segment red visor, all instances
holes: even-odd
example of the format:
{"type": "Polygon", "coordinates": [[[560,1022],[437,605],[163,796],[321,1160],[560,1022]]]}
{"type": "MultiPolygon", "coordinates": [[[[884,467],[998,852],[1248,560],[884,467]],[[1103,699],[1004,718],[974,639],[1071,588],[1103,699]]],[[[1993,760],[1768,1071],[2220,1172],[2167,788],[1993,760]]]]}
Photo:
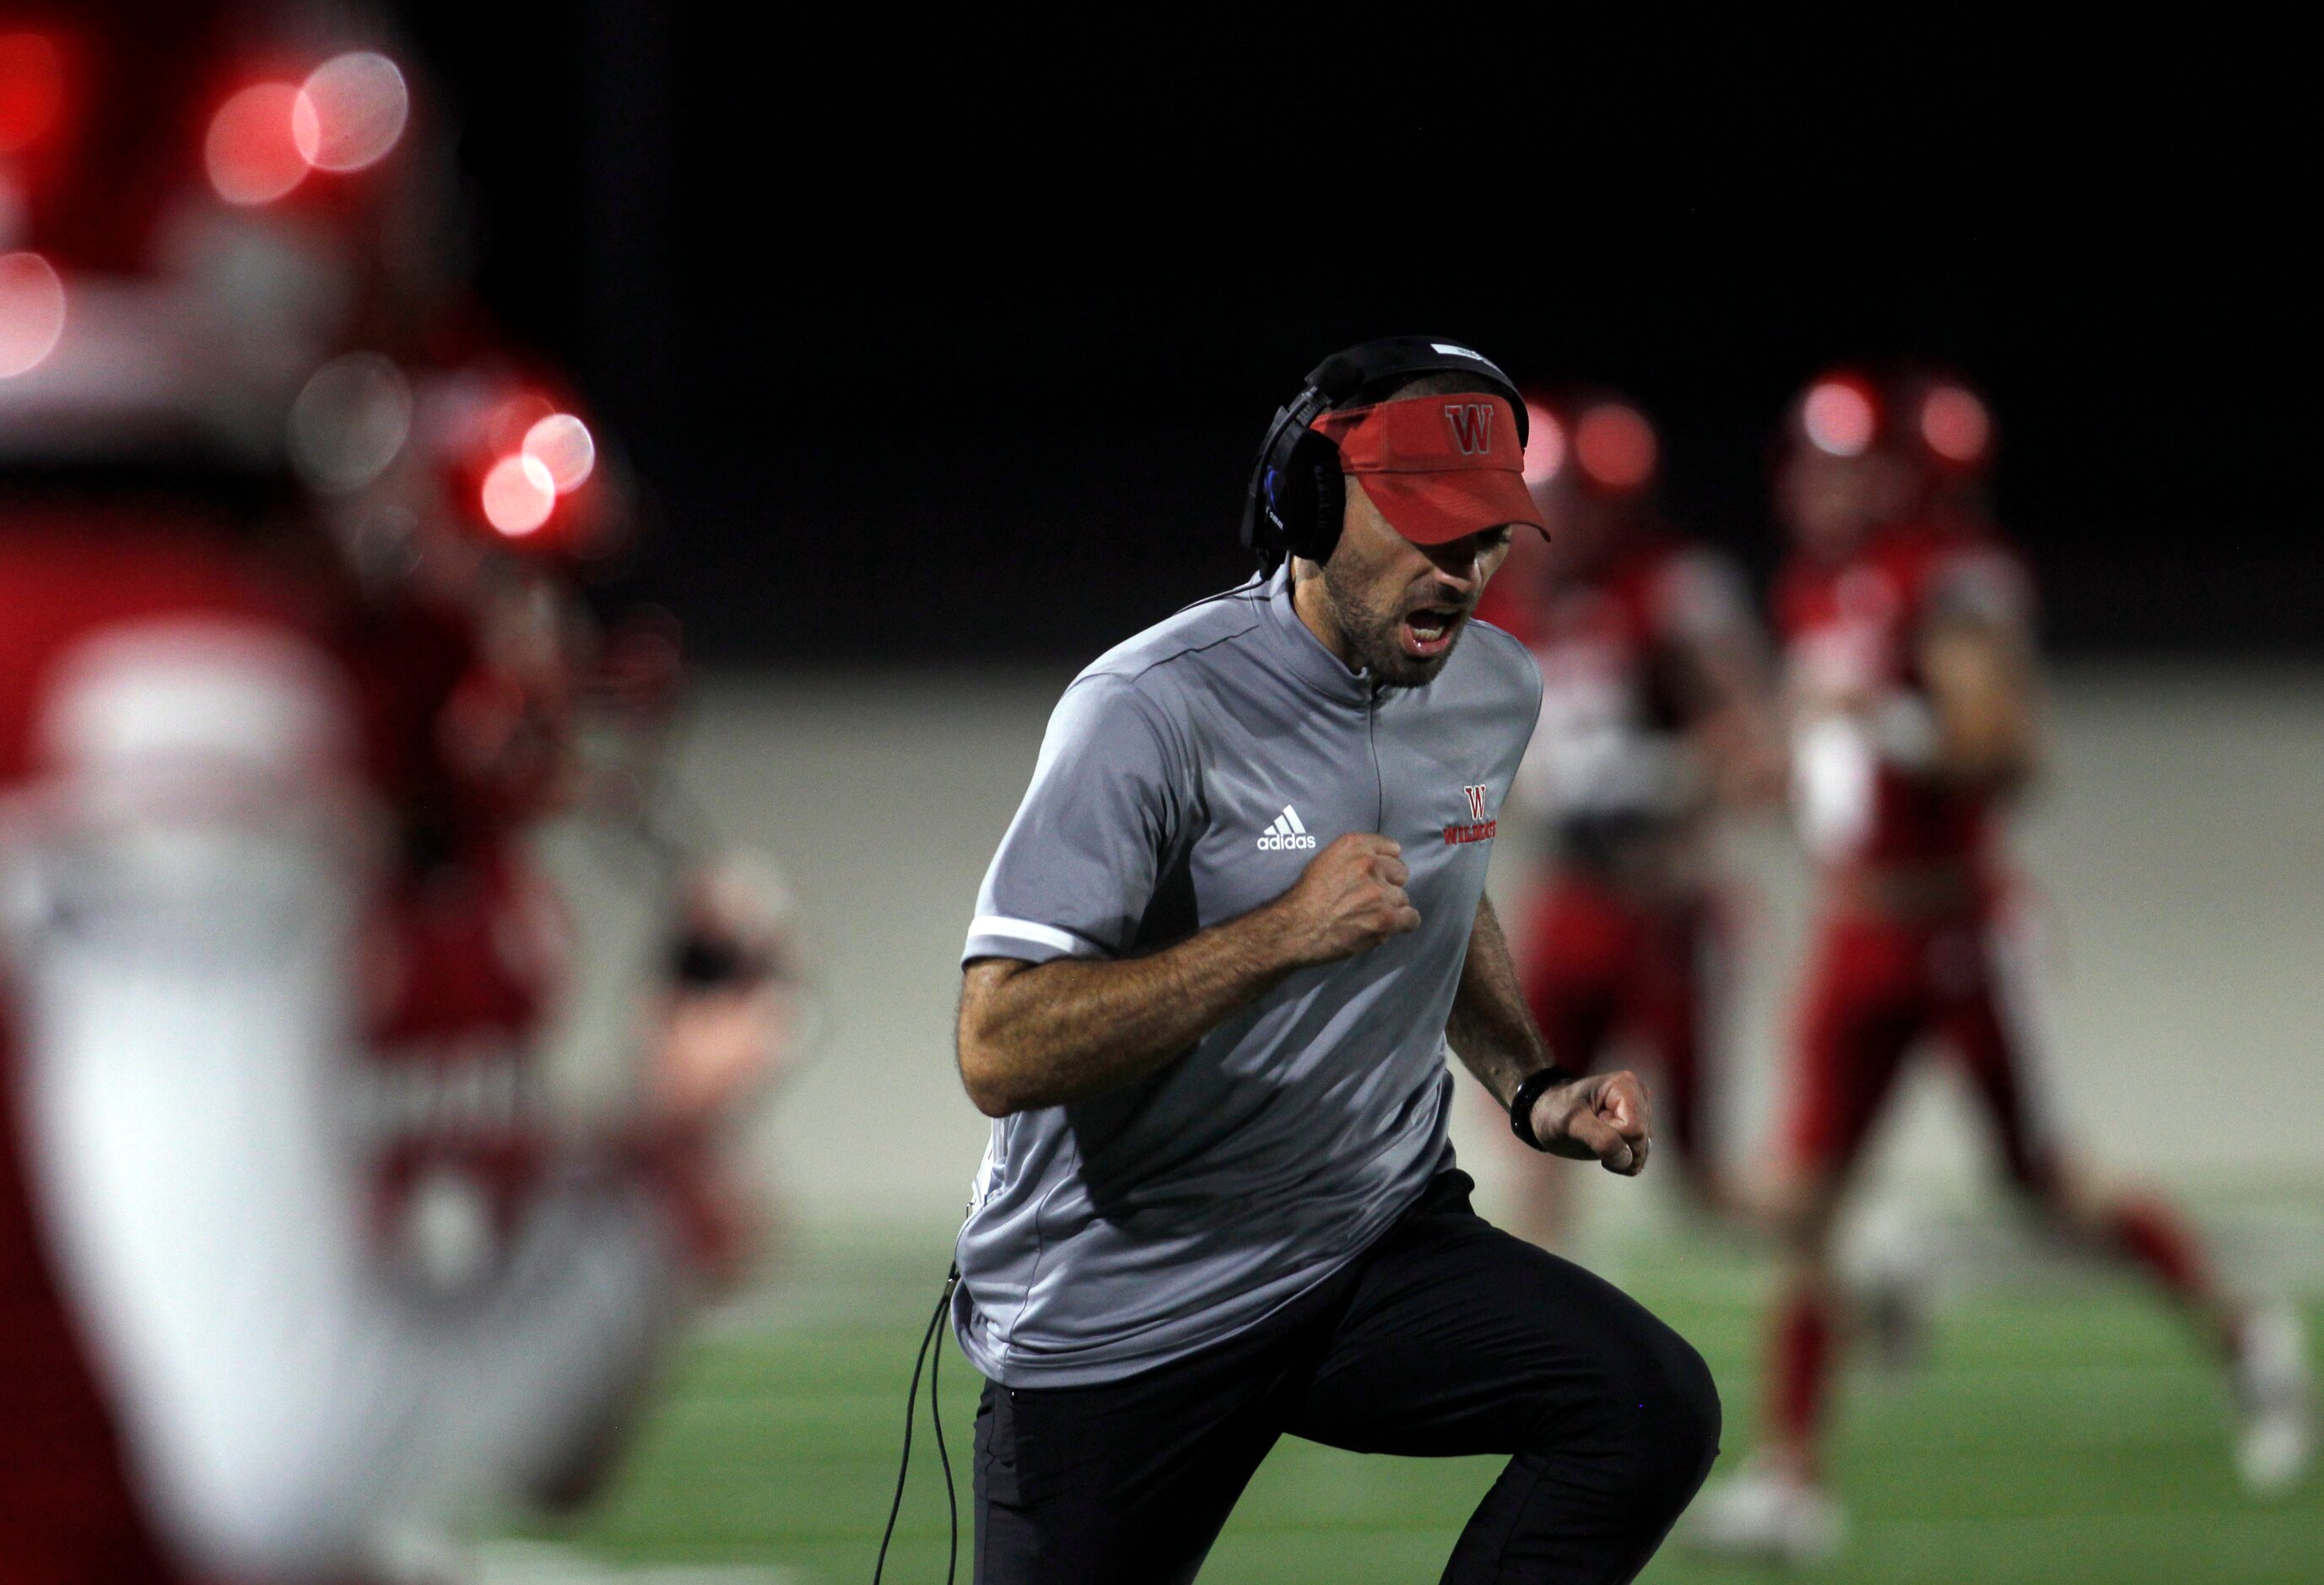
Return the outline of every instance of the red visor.
{"type": "Polygon", "coordinates": [[[1508,525],[1521,524],[1546,531],[1541,513],[1524,482],[1522,451],[1515,414],[1506,399],[1478,392],[1413,397],[1325,412],[1312,426],[1338,445],[1343,473],[1360,477],[1366,493],[1393,528],[1412,542],[1434,545],[1508,525]]]}

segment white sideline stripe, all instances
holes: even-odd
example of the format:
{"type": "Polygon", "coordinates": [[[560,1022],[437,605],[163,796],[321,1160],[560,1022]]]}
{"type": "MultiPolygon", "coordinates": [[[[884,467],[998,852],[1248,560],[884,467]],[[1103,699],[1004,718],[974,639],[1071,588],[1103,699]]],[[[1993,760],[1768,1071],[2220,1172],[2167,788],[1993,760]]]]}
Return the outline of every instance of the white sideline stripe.
{"type": "Polygon", "coordinates": [[[1292,833],[1299,834],[1306,834],[1306,829],[1292,806],[1286,805],[1284,810],[1283,818],[1288,821],[1292,833]]]}
{"type": "Polygon", "coordinates": [[[973,919],[969,934],[970,941],[981,936],[993,936],[1028,942],[1051,947],[1077,957],[1094,957],[1103,955],[1101,948],[1065,930],[1045,925],[998,916],[980,916],[973,919]]]}

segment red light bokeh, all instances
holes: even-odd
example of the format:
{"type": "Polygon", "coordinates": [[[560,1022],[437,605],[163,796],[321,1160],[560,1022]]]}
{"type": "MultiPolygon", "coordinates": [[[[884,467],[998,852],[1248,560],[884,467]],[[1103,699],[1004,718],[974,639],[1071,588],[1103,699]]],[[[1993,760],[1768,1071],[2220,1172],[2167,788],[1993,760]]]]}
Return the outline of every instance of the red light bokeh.
{"type": "Polygon", "coordinates": [[[1970,391],[1953,385],[1944,385],[1931,392],[1923,403],[1920,418],[1922,435],[1930,450],[1949,462],[1972,466],[1984,459],[1991,441],[1991,421],[1984,402],[1970,391]]]}
{"type": "Polygon", "coordinates": [[[62,117],[65,92],[63,60],[54,41],[41,33],[26,32],[0,32],[0,157],[18,154],[48,134],[62,117]]]}
{"type": "Polygon", "coordinates": [[[271,81],[254,84],[231,96],[213,116],[205,143],[206,165],[213,188],[226,202],[254,207],[280,199],[299,186],[311,167],[300,148],[296,128],[301,90],[289,83],[271,81]]]}
{"type": "Polygon", "coordinates": [[[1536,402],[1527,402],[1528,435],[1524,452],[1524,478],[1529,485],[1540,485],[1555,477],[1564,465],[1567,447],[1563,428],[1553,412],[1536,402]]]}
{"type": "Polygon", "coordinates": [[[1862,455],[1871,447],[1877,428],[1877,413],[1870,393],[1857,382],[1845,380],[1825,380],[1812,387],[1803,401],[1802,423],[1807,438],[1816,448],[1832,456],[1850,457],[1862,455]]]}
{"type": "Polygon", "coordinates": [[[66,322],[67,306],[64,284],[53,266],[38,253],[18,252],[0,255],[0,379],[10,379],[28,373],[44,362],[60,339],[66,322]]]}
{"type": "Polygon", "coordinates": [[[1576,428],[1575,454],[1582,469],[1596,483],[1611,490],[1628,491],[1640,487],[1654,475],[1659,448],[1652,426],[1637,410],[1620,402],[1595,405],[1583,414],[1576,428]]]}
{"type": "Polygon", "coordinates": [[[538,457],[521,453],[503,457],[487,472],[481,489],[481,506],[486,521],[497,532],[511,538],[524,538],[539,530],[547,522],[556,504],[558,491],[549,467],[538,457]]]}

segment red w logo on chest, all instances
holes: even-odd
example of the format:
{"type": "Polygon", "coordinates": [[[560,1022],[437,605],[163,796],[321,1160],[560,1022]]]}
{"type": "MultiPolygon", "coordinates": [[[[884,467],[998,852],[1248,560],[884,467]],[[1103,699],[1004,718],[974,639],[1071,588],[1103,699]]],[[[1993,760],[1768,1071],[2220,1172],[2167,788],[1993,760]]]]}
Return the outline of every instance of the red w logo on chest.
{"type": "Polygon", "coordinates": [[[1443,827],[1443,839],[1448,845],[1490,840],[1497,833],[1498,820],[1484,817],[1489,788],[1486,785],[1472,785],[1462,788],[1470,820],[1467,824],[1450,824],[1443,827]]]}

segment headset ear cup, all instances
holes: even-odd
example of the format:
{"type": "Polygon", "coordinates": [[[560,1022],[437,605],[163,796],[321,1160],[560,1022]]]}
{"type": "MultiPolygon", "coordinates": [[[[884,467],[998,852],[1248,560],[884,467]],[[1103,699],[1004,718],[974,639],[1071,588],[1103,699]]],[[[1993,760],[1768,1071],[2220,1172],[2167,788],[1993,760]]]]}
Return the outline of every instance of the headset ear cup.
{"type": "Polygon", "coordinates": [[[1291,554],[1319,563],[1328,558],[1340,535],[1344,508],[1344,490],[1338,448],[1327,437],[1313,429],[1303,430],[1291,447],[1284,469],[1288,476],[1284,502],[1285,548],[1291,554]]]}
{"type": "Polygon", "coordinates": [[[1279,522],[1285,480],[1284,468],[1291,440],[1296,438],[1290,408],[1278,409],[1256,462],[1246,493],[1240,536],[1244,548],[1257,556],[1263,569],[1271,573],[1284,557],[1279,522]]]}
{"type": "Polygon", "coordinates": [[[1342,532],[1345,506],[1345,484],[1335,447],[1329,459],[1314,472],[1313,530],[1309,546],[1299,554],[1320,565],[1330,558],[1342,532]]]}

